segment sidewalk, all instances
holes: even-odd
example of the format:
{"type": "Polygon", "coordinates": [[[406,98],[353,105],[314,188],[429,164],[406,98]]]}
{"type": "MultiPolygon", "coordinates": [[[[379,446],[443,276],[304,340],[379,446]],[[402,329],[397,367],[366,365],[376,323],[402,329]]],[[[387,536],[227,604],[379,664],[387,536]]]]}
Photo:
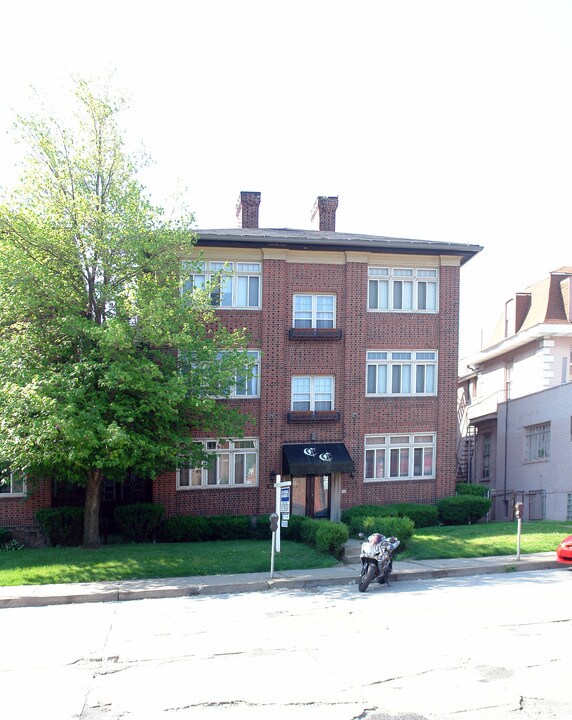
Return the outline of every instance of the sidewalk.
{"type": "MultiPolygon", "coordinates": [[[[120,601],[142,599],[208,595],[281,589],[300,589],[352,584],[357,584],[361,566],[354,563],[329,568],[275,572],[272,579],[269,572],[234,575],[225,575],[110,582],[0,587],[0,608],[26,607],[76,603],[120,601]]],[[[491,574],[507,572],[568,568],[557,562],[555,552],[522,555],[518,561],[515,556],[503,556],[480,558],[415,561],[411,560],[395,561],[390,583],[395,582],[491,574]]]]}

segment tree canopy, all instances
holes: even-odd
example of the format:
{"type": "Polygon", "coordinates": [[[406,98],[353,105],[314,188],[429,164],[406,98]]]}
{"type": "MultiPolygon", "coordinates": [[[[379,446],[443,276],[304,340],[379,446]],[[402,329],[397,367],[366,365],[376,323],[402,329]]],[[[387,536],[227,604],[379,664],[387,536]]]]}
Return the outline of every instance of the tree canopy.
{"type": "Polygon", "coordinates": [[[183,208],[177,216],[167,218],[163,210],[152,204],[137,176],[142,163],[127,151],[118,119],[126,101],[105,87],[95,87],[79,79],[75,85],[75,114],[72,122],[48,113],[18,119],[17,126],[29,149],[19,183],[0,202],[0,459],[30,478],[47,477],[86,486],[84,545],[98,545],[99,494],[103,477],[122,480],[129,471],[150,477],[183,461],[196,466],[205,460],[201,446],[193,442],[190,431],[199,429],[223,437],[241,436],[246,417],[217,400],[228,396],[238,375],[249,371],[244,330],[228,331],[217,323],[206,292],[186,290],[182,260],[192,256],[195,239],[192,214],[183,208]]]}

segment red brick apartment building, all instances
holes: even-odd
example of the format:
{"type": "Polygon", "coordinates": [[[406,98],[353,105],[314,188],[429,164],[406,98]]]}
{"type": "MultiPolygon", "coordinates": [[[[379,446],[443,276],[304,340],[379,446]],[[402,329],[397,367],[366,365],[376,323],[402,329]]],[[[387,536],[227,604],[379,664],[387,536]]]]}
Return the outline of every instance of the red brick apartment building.
{"type": "MultiPolygon", "coordinates": [[[[338,197],[319,197],[313,210],[320,227],[316,230],[258,228],[260,192],[242,192],[237,208],[238,228],[199,231],[197,248],[205,262],[192,281],[199,286],[214,272],[226,267],[231,273],[215,299],[220,320],[229,327],[247,327],[259,372],[251,382],[238,386],[230,401],[256,420],[245,428],[244,438],[228,440],[197,436],[217,458],[211,469],[178,469],[149,482],[132,481],[104,486],[103,513],[117,502],[147,499],[164,505],[167,515],[263,514],[274,510],[276,474],[292,482],[292,513],[338,520],[342,509],[363,503],[385,504],[406,501],[428,503],[454,493],[456,474],[456,418],[460,267],[481,250],[481,246],[361,235],[334,231],[338,197]]],[[[16,487],[0,495],[0,527],[31,526],[36,508],[50,504],[49,492],[38,492],[27,498],[16,487]]],[[[52,496],[52,504],[64,504],[69,499],[52,496]]]]}
{"type": "Polygon", "coordinates": [[[361,503],[390,503],[406,501],[428,503],[454,493],[456,472],[456,401],[459,317],[460,267],[482,249],[478,246],[361,235],[334,231],[338,197],[319,197],[314,208],[319,230],[262,229],[258,227],[260,192],[242,192],[237,207],[240,228],[200,231],[197,246],[205,262],[194,281],[200,284],[227,262],[234,273],[216,300],[221,321],[230,327],[247,327],[259,369],[258,378],[230,401],[255,418],[242,439],[218,444],[216,438],[202,438],[218,459],[212,470],[181,470],[161,476],[154,482],[153,499],[166,507],[167,514],[259,514],[274,510],[276,473],[292,483],[292,513],[339,519],[342,509],[361,503]]]}

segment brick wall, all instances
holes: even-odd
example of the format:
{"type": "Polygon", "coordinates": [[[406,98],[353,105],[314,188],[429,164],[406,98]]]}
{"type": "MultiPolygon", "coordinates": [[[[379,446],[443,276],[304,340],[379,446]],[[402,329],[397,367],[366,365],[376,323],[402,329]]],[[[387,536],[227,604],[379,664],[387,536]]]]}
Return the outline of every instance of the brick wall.
{"type": "Polygon", "coordinates": [[[23,528],[36,525],[35,514],[38,509],[51,506],[51,483],[45,479],[40,481],[28,481],[28,492],[27,497],[11,497],[4,495],[0,495],[0,527],[11,529],[23,528]]]}
{"type": "Polygon", "coordinates": [[[294,262],[286,259],[265,259],[263,266],[262,310],[248,312],[218,310],[222,321],[230,327],[247,327],[252,336],[250,346],[262,349],[261,398],[244,402],[245,411],[256,416],[256,427],[248,428],[245,434],[257,436],[260,442],[259,488],[200,488],[175,492],[175,473],[163,476],[155,484],[154,498],[166,506],[168,514],[247,514],[273,511],[275,493],[270,471],[281,472],[283,444],[307,442],[313,437],[317,442],[344,442],[355,463],[355,476],[342,476],[342,509],[360,503],[431,502],[454,491],[456,468],[456,403],[459,287],[459,266],[440,266],[440,310],[439,314],[401,313],[368,313],[366,309],[367,262],[347,262],[340,252],[336,262],[329,253],[327,264],[301,262],[298,252],[294,262]],[[438,397],[365,398],[365,362],[367,349],[422,349],[438,351],[438,397]],[[436,478],[429,480],[364,483],[364,434],[389,433],[437,433],[436,478]],[[333,375],[335,379],[335,409],[342,413],[338,422],[289,424],[286,415],[290,409],[291,377],[297,374],[333,375]],[[303,292],[336,294],[336,327],[342,330],[342,340],[289,340],[288,331],[292,324],[293,294],[303,292]]]}

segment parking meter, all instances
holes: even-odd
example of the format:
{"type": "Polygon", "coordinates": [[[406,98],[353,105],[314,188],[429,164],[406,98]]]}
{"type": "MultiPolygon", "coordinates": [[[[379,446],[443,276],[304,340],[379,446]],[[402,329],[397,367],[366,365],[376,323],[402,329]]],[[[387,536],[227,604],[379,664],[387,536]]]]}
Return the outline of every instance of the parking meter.
{"type": "Polygon", "coordinates": [[[521,502],[517,502],[515,505],[515,514],[517,521],[517,560],[520,560],[521,531],[524,504],[521,502]]]}
{"type": "Polygon", "coordinates": [[[279,518],[278,514],[274,513],[273,513],[269,515],[270,524],[270,528],[272,533],[276,532],[278,528],[278,522],[279,518]]]}

